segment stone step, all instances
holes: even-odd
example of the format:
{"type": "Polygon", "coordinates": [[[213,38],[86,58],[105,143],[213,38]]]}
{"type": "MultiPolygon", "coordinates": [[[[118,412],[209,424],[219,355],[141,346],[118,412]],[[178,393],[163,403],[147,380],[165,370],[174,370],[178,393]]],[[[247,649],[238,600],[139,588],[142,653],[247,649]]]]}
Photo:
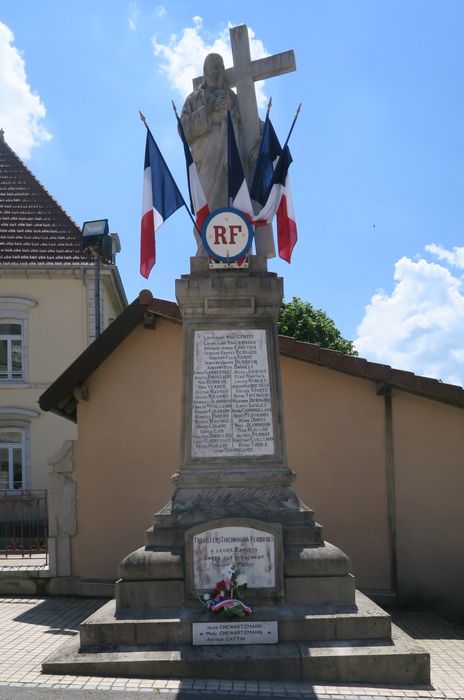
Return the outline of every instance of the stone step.
{"type": "MultiPolygon", "coordinates": [[[[154,545],[142,547],[132,552],[122,560],[118,568],[118,576],[126,581],[155,580],[180,580],[184,578],[185,562],[185,554],[183,546],[176,547],[172,545],[154,545]]],[[[285,547],[284,562],[284,569],[286,577],[343,577],[350,574],[351,563],[348,557],[338,548],[327,541],[323,543],[317,543],[289,544],[285,547]]]]}
{"type": "MultiPolygon", "coordinates": [[[[321,525],[315,521],[314,511],[308,508],[304,507],[300,510],[276,511],[264,511],[259,513],[259,519],[265,522],[281,524],[285,528],[287,525],[316,527],[322,534],[323,529],[321,525]]],[[[167,530],[170,529],[187,529],[198,524],[198,518],[187,512],[182,512],[181,514],[173,513],[170,509],[170,503],[164,508],[154,515],[153,527],[167,530]]],[[[220,519],[225,516],[223,512],[208,513],[208,520],[220,519]]]]}
{"type": "Polygon", "coordinates": [[[283,528],[283,539],[284,545],[298,545],[319,544],[323,544],[323,531],[322,527],[316,524],[311,526],[298,524],[296,525],[288,525],[283,528]]]}
{"type": "Polygon", "coordinates": [[[178,528],[161,528],[153,526],[146,530],[145,535],[145,547],[152,547],[157,546],[174,547],[179,548],[184,547],[185,539],[185,531],[178,528]]]}
{"type": "Polygon", "coordinates": [[[42,666],[44,673],[52,673],[95,676],[116,676],[144,678],[206,678],[275,681],[274,680],[323,682],[343,684],[356,682],[382,684],[428,685],[430,681],[429,655],[402,632],[394,628],[392,641],[384,640],[371,643],[353,640],[341,640],[336,642],[302,643],[284,642],[266,645],[191,646],[186,644],[149,646],[142,647],[124,646],[108,651],[79,650],[78,642],[74,640],[46,659],[42,666]]]}
{"type": "Polygon", "coordinates": [[[115,594],[115,582],[106,580],[80,579],[77,583],[77,587],[76,594],[83,597],[100,597],[113,598],[115,594]]]}
{"type": "MultiPolygon", "coordinates": [[[[362,594],[357,593],[357,606],[328,605],[310,606],[259,606],[254,612],[251,621],[277,620],[278,624],[278,637],[281,642],[346,640],[361,639],[368,640],[389,638],[391,634],[391,623],[390,616],[362,594]]],[[[136,619],[130,611],[121,611],[116,614],[115,600],[107,603],[80,625],[81,647],[109,647],[160,644],[190,644],[192,640],[192,623],[215,621],[213,616],[204,609],[193,610],[188,608],[166,608],[157,610],[155,618],[153,611],[138,612],[136,619]]]]}
{"type": "Polygon", "coordinates": [[[329,577],[344,576],[350,574],[351,570],[351,563],[349,558],[338,548],[326,541],[320,545],[306,546],[294,544],[286,546],[284,552],[284,568],[285,576],[290,577],[329,577]]]}
{"type": "MultiPolygon", "coordinates": [[[[329,604],[349,605],[355,603],[355,584],[354,577],[350,574],[342,576],[311,576],[285,577],[284,582],[286,603],[294,605],[329,604]]],[[[182,579],[148,580],[118,580],[115,585],[117,609],[130,609],[134,610],[145,609],[155,610],[165,607],[179,607],[185,599],[185,583],[182,579]]],[[[278,605],[283,603],[283,596],[273,593],[254,593],[252,588],[247,597],[252,605],[261,603],[266,600],[278,605]]],[[[196,600],[192,597],[192,607],[196,604],[196,600]]]]}
{"type": "Polygon", "coordinates": [[[355,604],[355,580],[353,575],[348,574],[343,576],[311,576],[285,577],[284,581],[285,589],[285,599],[287,603],[297,605],[320,604],[355,604]]]}
{"type": "MultiPolygon", "coordinates": [[[[305,523],[290,523],[283,528],[283,540],[285,545],[293,545],[297,544],[306,545],[323,543],[323,528],[315,522],[307,522],[305,523]]],[[[145,531],[145,547],[152,547],[161,546],[166,547],[183,547],[185,540],[185,530],[178,528],[161,528],[156,526],[152,526],[145,531]]]]}
{"type": "Polygon", "coordinates": [[[326,645],[320,642],[310,646],[300,645],[302,656],[302,681],[320,681],[328,683],[358,683],[425,686],[430,690],[430,657],[427,651],[393,625],[391,639],[372,644],[365,641],[354,641],[343,640],[326,645]]]}

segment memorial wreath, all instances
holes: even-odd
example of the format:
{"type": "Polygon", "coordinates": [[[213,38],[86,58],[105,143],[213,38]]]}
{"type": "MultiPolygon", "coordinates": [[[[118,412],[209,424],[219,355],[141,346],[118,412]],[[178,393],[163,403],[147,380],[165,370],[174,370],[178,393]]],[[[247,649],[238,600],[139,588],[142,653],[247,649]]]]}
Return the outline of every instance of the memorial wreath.
{"type": "Polygon", "coordinates": [[[229,618],[242,618],[252,613],[252,608],[242,601],[242,596],[247,587],[247,580],[245,576],[237,572],[235,562],[232,562],[223,573],[223,578],[216,583],[214,591],[211,593],[198,594],[200,601],[205,607],[218,616],[229,618]]]}

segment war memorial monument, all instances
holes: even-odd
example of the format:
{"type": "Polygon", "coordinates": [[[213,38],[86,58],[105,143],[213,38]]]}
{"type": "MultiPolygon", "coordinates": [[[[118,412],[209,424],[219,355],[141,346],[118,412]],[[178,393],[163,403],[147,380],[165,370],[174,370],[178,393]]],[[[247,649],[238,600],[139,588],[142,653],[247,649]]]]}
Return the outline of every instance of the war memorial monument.
{"type": "MultiPolygon", "coordinates": [[[[216,266],[205,253],[191,258],[191,271],[176,281],[176,295],[183,321],[183,391],[182,395],[180,465],[173,477],[173,499],[155,515],[153,524],[145,533],[145,546],[127,555],[119,565],[115,598],[81,624],[79,643],[73,642],[46,660],[42,668],[48,673],[171,678],[209,678],[378,683],[427,684],[431,678],[429,656],[401,631],[392,628],[390,616],[356,589],[349,558],[326,540],[312,510],[298,500],[292,485],[296,476],[287,462],[279,362],[277,319],[283,292],[283,280],[268,270],[265,255],[248,255],[245,264],[216,266]]],[[[253,81],[295,70],[293,51],[251,62],[246,26],[230,29],[234,63],[226,72],[217,57],[205,62],[205,77],[194,82],[194,92],[187,98],[181,118],[211,207],[225,207],[219,160],[223,158],[224,116],[229,89],[236,86],[232,104],[245,169],[259,139],[259,121],[253,81]]],[[[239,225],[227,211],[222,213],[225,228],[239,225]]],[[[221,243],[233,245],[234,235],[221,243]]]]}

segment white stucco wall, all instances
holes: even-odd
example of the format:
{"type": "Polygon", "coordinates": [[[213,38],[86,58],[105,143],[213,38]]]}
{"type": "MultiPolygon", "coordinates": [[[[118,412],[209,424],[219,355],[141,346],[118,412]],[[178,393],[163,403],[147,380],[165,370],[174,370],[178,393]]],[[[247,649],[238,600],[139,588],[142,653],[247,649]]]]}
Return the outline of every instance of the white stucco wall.
{"type": "MultiPolygon", "coordinates": [[[[0,381],[0,426],[14,425],[26,430],[26,457],[28,466],[26,488],[44,489],[48,487],[47,459],[59,449],[64,440],[77,438],[77,429],[73,423],[50,413],[43,413],[38,406],[38,397],[72,362],[85,349],[92,338],[89,331],[93,314],[93,270],[83,268],[31,269],[0,268],[0,318],[4,309],[10,318],[14,318],[14,311],[21,306],[11,301],[18,298],[32,300],[34,304],[22,305],[25,310],[20,317],[25,327],[24,349],[25,381],[0,381]],[[37,415],[15,414],[13,409],[28,409],[37,415]]],[[[123,308],[123,302],[112,280],[112,272],[102,274],[102,291],[103,305],[102,330],[108,325],[109,319],[115,318],[123,308]]]]}

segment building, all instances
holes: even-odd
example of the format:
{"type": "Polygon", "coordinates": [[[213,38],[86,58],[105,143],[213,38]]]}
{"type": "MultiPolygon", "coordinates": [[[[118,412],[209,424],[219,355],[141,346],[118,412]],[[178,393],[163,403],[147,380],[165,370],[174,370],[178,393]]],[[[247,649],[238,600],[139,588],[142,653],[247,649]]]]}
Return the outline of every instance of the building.
{"type": "MultiPolygon", "coordinates": [[[[40,183],[8,145],[0,130],[0,489],[10,493],[33,489],[48,489],[48,457],[57,451],[64,439],[76,437],[75,427],[68,421],[40,410],[37,399],[49,385],[95,338],[94,263],[88,252],[82,249],[80,229],[40,183]]],[[[104,265],[101,274],[101,304],[105,328],[128,304],[116,265],[104,265]]]]}
{"type": "MultiPolygon", "coordinates": [[[[402,604],[418,603],[464,611],[464,559],[459,556],[464,536],[464,510],[461,503],[464,486],[464,389],[285,337],[280,337],[281,367],[289,465],[297,474],[295,489],[302,501],[315,510],[316,519],[324,526],[324,536],[351,557],[358,587],[375,596],[383,605],[396,598],[402,604]]],[[[56,521],[66,520],[56,534],[55,543],[66,561],[58,570],[68,577],[68,591],[99,592],[89,581],[114,582],[119,561],[127,554],[143,544],[144,531],[152,524],[153,516],[170,498],[172,490],[170,478],[179,465],[182,358],[182,326],[177,304],[152,298],[150,292],[143,292],[98,339],[74,361],[40,398],[40,408],[79,423],[79,439],[68,443],[51,465],[55,482],[56,521]],[[66,510],[60,513],[59,503],[66,502],[66,510]]]]}

